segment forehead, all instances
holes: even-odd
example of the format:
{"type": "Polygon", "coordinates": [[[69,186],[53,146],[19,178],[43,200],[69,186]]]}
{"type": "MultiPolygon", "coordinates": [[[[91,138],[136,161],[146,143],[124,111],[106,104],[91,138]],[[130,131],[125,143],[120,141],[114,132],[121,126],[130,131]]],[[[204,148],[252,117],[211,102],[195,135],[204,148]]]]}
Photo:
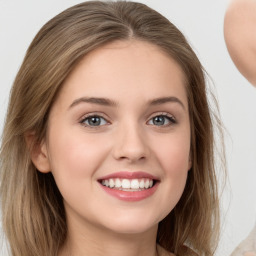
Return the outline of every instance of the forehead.
{"type": "Polygon", "coordinates": [[[174,59],[168,55],[157,46],[147,42],[134,40],[128,41],[117,41],[110,43],[95,50],[86,55],[68,76],[63,85],[61,94],[74,99],[82,94],[91,97],[95,96],[100,97],[105,97],[117,99],[122,95],[131,100],[135,97],[141,97],[147,100],[154,97],[162,97],[167,95],[170,96],[178,96],[186,102],[185,81],[185,77],[181,68],[174,59]]]}

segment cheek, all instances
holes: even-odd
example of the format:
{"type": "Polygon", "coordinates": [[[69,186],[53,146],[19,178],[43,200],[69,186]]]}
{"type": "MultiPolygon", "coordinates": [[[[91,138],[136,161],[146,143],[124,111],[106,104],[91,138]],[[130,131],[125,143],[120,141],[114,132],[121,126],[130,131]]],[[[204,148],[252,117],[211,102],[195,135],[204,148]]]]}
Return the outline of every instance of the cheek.
{"type": "MultiPolygon", "coordinates": [[[[93,136],[84,136],[80,133],[69,131],[67,132],[59,131],[57,136],[55,136],[54,139],[48,139],[54,143],[49,145],[49,149],[50,161],[52,169],[53,174],[56,178],[60,175],[62,180],[66,179],[68,181],[77,179],[79,183],[80,178],[87,177],[85,178],[92,177],[98,166],[101,162],[104,157],[106,150],[103,145],[99,146],[93,136]]],[[[53,138],[54,134],[52,132],[52,138],[53,138]]]]}
{"type": "Polygon", "coordinates": [[[183,166],[184,166],[186,170],[187,165],[188,167],[189,153],[189,147],[185,145],[177,144],[176,144],[172,142],[168,145],[163,145],[159,154],[162,160],[161,162],[165,165],[169,165],[174,167],[171,169],[177,170],[177,171],[183,166]]]}
{"type": "Polygon", "coordinates": [[[177,193],[178,198],[179,197],[183,191],[186,182],[189,166],[189,150],[185,147],[186,148],[180,147],[173,147],[169,146],[171,147],[163,147],[162,150],[160,158],[159,158],[161,162],[162,168],[164,171],[164,173],[166,184],[171,192],[173,193],[177,193]]]}
{"type": "Polygon", "coordinates": [[[189,170],[190,166],[190,138],[189,133],[180,133],[182,134],[178,134],[164,138],[160,141],[158,140],[160,146],[159,147],[155,147],[155,153],[157,156],[158,160],[162,167],[165,172],[165,175],[169,175],[178,176],[183,174],[181,173],[185,173],[189,170]]]}
{"type": "Polygon", "coordinates": [[[58,136],[48,140],[54,142],[49,145],[49,151],[51,162],[52,173],[59,189],[64,199],[65,204],[74,206],[78,209],[80,207],[85,207],[83,202],[88,201],[93,202],[93,199],[91,198],[92,192],[96,190],[95,183],[95,173],[104,160],[107,151],[106,146],[102,145],[100,146],[92,135],[86,137],[83,133],[58,131],[58,136]]]}
{"type": "Polygon", "coordinates": [[[165,190],[165,199],[172,201],[170,205],[178,201],[182,194],[186,183],[188,171],[190,167],[189,157],[190,153],[190,137],[186,134],[181,136],[177,135],[171,136],[162,140],[158,141],[161,142],[161,146],[155,148],[155,153],[157,160],[163,171],[162,175],[163,175],[162,179],[164,184],[165,190]]]}

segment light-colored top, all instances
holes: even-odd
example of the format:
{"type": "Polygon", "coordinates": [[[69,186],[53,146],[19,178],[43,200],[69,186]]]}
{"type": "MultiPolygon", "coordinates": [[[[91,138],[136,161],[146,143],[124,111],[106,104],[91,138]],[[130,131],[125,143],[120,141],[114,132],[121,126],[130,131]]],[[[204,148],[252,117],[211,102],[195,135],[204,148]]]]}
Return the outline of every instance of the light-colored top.
{"type": "Polygon", "coordinates": [[[256,256],[256,224],[255,226],[251,232],[245,240],[241,242],[231,255],[232,256],[256,256]]]}
{"type": "MultiPolygon", "coordinates": [[[[159,256],[176,256],[176,255],[167,251],[162,247],[159,245],[157,245],[157,249],[159,256]]],[[[184,252],[185,250],[187,254],[188,252],[190,256],[198,256],[194,251],[189,248],[184,246],[184,252]]]]}

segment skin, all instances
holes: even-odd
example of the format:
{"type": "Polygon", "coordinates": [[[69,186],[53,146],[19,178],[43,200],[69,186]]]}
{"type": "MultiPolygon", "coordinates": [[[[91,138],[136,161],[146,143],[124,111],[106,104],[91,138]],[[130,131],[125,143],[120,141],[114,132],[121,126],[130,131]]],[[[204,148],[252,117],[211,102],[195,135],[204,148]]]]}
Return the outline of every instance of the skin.
{"type": "MultiPolygon", "coordinates": [[[[184,82],[184,75],[178,64],[154,45],[144,42],[131,40],[113,43],[95,50],[87,55],[70,74],[64,84],[62,89],[51,110],[46,140],[32,153],[32,159],[38,170],[45,173],[52,172],[63,198],[67,217],[68,233],[67,242],[60,252],[61,256],[69,255],[140,256],[150,256],[157,255],[156,248],[156,236],[158,224],[174,207],[181,197],[191,165],[190,158],[190,127],[187,97],[184,82]],[[136,202],[123,201],[106,193],[98,182],[99,178],[117,171],[122,172],[142,171],[157,177],[160,182],[154,194],[147,198],[136,202]],[[115,104],[108,105],[81,101],[81,97],[108,98],[115,104]],[[98,126],[90,126],[88,114],[102,117],[98,126]],[[157,125],[153,122],[155,116],[167,115],[176,121],[172,123],[167,117],[163,117],[164,123],[157,125]],[[177,99],[152,105],[148,102],[165,97],[174,97],[177,99]]],[[[173,255],[158,247],[158,255],[173,255]]]]}
{"type": "MultiPolygon", "coordinates": [[[[232,0],[225,14],[224,27],[224,35],[228,50],[231,57],[234,63],[243,76],[253,85],[256,86],[256,0],[232,0]]],[[[250,249],[253,247],[250,243],[251,240],[247,238],[231,255],[240,255],[240,253],[236,251],[249,251],[243,254],[245,256],[256,256],[256,251],[250,249]]]]}
{"type": "Polygon", "coordinates": [[[253,85],[256,86],[256,0],[232,0],[227,10],[225,15],[224,26],[224,35],[227,47],[230,55],[234,63],[243,76],[253,85]]]}

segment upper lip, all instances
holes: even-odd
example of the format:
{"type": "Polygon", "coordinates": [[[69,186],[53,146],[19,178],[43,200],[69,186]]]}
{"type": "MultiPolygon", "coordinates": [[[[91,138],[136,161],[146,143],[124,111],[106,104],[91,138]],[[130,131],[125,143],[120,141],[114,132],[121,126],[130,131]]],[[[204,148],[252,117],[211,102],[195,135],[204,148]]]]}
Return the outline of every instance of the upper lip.
{"type": "Polygon", "coordinates": [[[105,180],[113,178],[131,179],[139,179],[146,178],[154,180],[158,180],[160,179],[151,174],[144,172],[138,171],[140,172],[128,171],[120,171],[122,172],[118,172],[112,173],[108,175],[102,177],[97,180],[105,180]]]}

